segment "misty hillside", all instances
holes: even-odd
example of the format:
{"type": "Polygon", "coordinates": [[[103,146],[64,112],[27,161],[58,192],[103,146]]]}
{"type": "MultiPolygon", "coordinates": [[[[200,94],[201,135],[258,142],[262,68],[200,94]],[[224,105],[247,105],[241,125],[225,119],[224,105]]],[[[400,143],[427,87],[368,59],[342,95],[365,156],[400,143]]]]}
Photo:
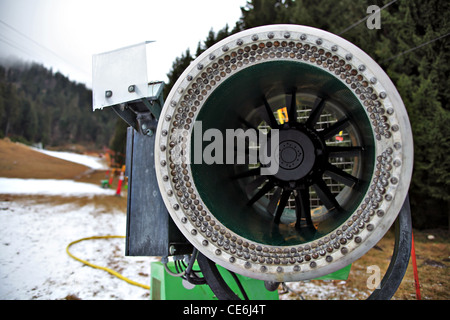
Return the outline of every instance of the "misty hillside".
{"type": "Polygon", "coordinates": [[[42,142],[45,147],[52,146],[61,146],[69,144],[79,144],[93,148],[100,148],[108,145],[114,133],[117,117],[113,111],[108,109],[101,111],[92,112],[92,91],[83,84],[73,82],[59,72],[55,73],[41,65],[33,63],[16,62],[7,66],[4,64],[0,64],[0,138],[7,137],[27,143],[37,143],[42,142]]]}

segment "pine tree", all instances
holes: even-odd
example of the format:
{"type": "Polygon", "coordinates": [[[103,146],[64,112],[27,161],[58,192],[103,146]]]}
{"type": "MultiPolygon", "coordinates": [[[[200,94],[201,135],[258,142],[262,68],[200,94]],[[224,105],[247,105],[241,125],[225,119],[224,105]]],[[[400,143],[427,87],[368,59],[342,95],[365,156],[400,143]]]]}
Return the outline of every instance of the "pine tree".
{"type": "MultiPolygon", "coordinates": [[[[408,112],[413,132],[415,156],[414,170],[410,191],[414,226],[421,228],[437,227],[450,221],[450,156],[448,152],[450,145],[450,138],[448,126],[450,119],[450,108],[448,104],[450,93],[448,83],[450,67],[450,37],[446,37],[410,52],[407,51],[450,32],[450,2],[437,0],[399,0],[392,4],[381,12],[381,29],[367,29],[365,22],[352,26],[357,22],[367,16],[367,7],[373,4],[383,7],[387,1],[375,0],[352,0],[330,1],[304,0],[249,0],[245,6],[241,8],[242,15],[231,33],[263,25],[286,23],[305,25],[315,27],[337,34],[351,26],[353,27],[340,35],[362,49],[381,65],[393,81],[403,99],[408,112]]],[[[170,85],[166,87],[168,91],[187,65],[182,66],[181,59],[177,58],[170,76],[170,85]]],[[[198,53],[202,52],[218,38],[211,30],[202,46],[200,43],[198,53]]]]}
{"type": "Polygon", "coordinates": [[[191,54],[189,49],[187,49],[182,55],[181,57],[177,57],[175,61],[173,62],[172,67],[172,68],[167,75],[169,82],[165,87],[164,90],[164,97],[167,97],[168,94],[175,83],[184,71],[194,59],[194,58],[191,54]]]}

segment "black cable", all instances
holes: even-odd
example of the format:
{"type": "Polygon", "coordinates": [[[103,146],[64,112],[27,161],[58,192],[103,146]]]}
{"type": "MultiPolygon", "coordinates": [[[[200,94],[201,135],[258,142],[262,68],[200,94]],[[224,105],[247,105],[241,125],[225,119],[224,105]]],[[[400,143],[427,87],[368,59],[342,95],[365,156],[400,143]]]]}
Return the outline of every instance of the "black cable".
{"type": "Polygon", "coordinates": [[[181,273],[183,271],[179,266],[178,260],[174,260],[174,263],[175,269],[177,273],[181,273]]]}
{"type": "Polygon", "coordinates": [[[201,285],[206,284],[206,280],[203,278],[199,277],[196,273],[201,271],[193,270],[193,266],[196,260],[198,253],[198,251],[195,247],[189,261],[189,263],[185,270],[186,278],[187,281],[193,284],[197,285],[201,285]]]}
{"type": "MultiPolygon", "coordinates": [[[[184,271],[179,265],[179,264],[178,260],[174,260],[174,264],[176,272],[178,273],[182,273],[184,271]]],[[[186,280],[186,275],[182,275],[181,278],[186,280]]]]}
{"type": "Polygon", "coordinates": [[[242,285],[236,274],[233,272],[228,270],[234,279],[238,286],[244,298],[244,300],[249,300],[249,299],[245,291],[245,290],[242,285]]]}

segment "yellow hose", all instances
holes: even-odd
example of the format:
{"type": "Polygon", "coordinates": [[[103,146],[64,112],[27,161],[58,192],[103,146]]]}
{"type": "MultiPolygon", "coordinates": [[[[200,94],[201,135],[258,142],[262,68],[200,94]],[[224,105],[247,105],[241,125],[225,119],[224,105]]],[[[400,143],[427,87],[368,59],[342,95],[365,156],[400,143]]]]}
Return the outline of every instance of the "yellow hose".
{"type": "Polygon", "coordinates": [[[125,238],[125,236],[120,236],[108,235],[106,236],[94,236],[80,239],[72,242],[66,247],[66,251],[69,256],[74,259],[84,264],[97,269],[103,270],[115,276],[120,279],[125,281],[130,284],[133,285],[146,289],[150,290],[150,286],[139,283],[134,281],[127,278],[115,271],[111,269],[93,264],[89,262],[79,258],[73,255],[69,250],[70,247],[74,244],[87,240],[101,239],[118,238],[125,238]]]}

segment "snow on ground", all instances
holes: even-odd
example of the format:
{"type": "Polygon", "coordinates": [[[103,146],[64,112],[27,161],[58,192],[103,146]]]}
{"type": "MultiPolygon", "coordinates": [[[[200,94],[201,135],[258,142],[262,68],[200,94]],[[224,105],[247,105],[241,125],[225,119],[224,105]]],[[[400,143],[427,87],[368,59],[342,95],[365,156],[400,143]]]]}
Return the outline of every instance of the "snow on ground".
{"type": "Polygon", "coordinates": [[[68,152],[52,151],[41,149],[35,148],[31,148],[34,150],[48,155],[53,157],[58,158],[76,163],[84,165],[92,169],[101,170],[107,170],[108,168],[106,162],[103,158],[92,156],[84,155],[73,153],[68,152]]]}
{"type": "MultiPolygon", "coordinates": [[[[109,299],[149,299],[149,291],[129,284],[101,270],[91,268],[69,257],[65,251],[68,244],[75,240],[96,235],[125,235],[126,214],[120,211],[104,212],[90,204],[80,207],[70,203],[56,204],[49,204],[27,198],[11,201],[0,201],[0,300],[19,300],[42,299],[48,300],[63,299],[72,296],[85,300],[94,299],[98,300],[109,299]]],[[[80,258],[101,266],[112,268],[129,278],[142,284],[149,285],[150,261],[155,258],[143,257],[125,257],[125,239],[107,239],[86,241],[75,244],[70,248],[71,253],[80,258]]]]}
{"type": "MultiPolygon", "coordinates": [[[[37,299],[50,300],[72,298],[103,300],[120,299],[128,300],[149,299],[149,290],[129,284],[102,270],[91,268],[69,257],[66,251],[66,246],[73,241],[86,237],[106,235],[126,235],[126,210],[109,212],[100,206],[96,206],[88,199],[94,196],[113,196],[115,191],[102,188],[96,185],[68,180],[34,179],[18,179],[0,178],[0,254],[0,300],[24,300],[37,299]],[[80,204],[71,203],[65,196],[88,198],[80,204]],[[57,196],[58,201],[54,201],[53,196],[57,196]]],[[[114,269],[128,278],[144,285],[149,285],[150,262],[156,259],[148,257],[125,257],[125,238],[84,241],[73,245],[70,249],[71,253],[80,258],[101,266],[114,269]]],[[[86,165],[92,168],[101,168],[91,157],[64,153],[50,153],[55,156],[86,165]]]]}
{"type": "MultiPolygon", "coordinates": [[[[124,235],[126,228],[126,212],[117,210],[110,213],[88,201],[83,205],[64,201],[52,201],[52,197],[70,196],[74,197],[113,196],[115,192],[96,185],[68,180],[36,179],[20,179],[0,178],[0,214],[0,300],[51,300],[73,298],[88,300],[149,300],[149,290],[129,284],[102,270],[91,268],[69,257],[66,251],[67,245],[73,241],[87,237],[109,235],[124,235]],[[11,201],[7,195],[15,195],[11,201]]],[[[73,255],[97,265],[114,269],[128,278],[144,285],[150,285],[150,263],[158,258],[152,257],[125,257],[125,239],[100,239],[80,242],[73,245],[70,250],[73,255]]],[[[332,299],[339,295],[334,285],[317,285],[312,282],[289,283],[290,289],[300,293],[287,292],[279,294],[281,300],[302,299],[302,293],[308,292],[308,298],[323,299],[332,299]]],[[[48,154],[86,165],[91,168],[98,169],[98,158],[58,152],[48,152],[48,154]]],[[[355,292],[349,292],[349,297],[354,296],[355,292]]]]}
{"type": "Polygon", "coordinates": [[[366,299],[370,294],[366,292],[360,292],[357,288],[349,287],[345,281],[341,280],[321,280],[319,283],[316,279],[312,281],[303,281],[287,283],[286,284],[289,289],[281,291],[280,300],[349,300],[366,299]]]}
{"type": "Polygon", "coordinates": [[[115,190],[101,188],[100,186],[88,183],[76,182],[72,180],[37,179],[0,178],[0,194],[10,194],[15,195],[19,194],[30,195],[66,196],[82,196],[105,195],[110,196],[115,194],[115,190]]]}

